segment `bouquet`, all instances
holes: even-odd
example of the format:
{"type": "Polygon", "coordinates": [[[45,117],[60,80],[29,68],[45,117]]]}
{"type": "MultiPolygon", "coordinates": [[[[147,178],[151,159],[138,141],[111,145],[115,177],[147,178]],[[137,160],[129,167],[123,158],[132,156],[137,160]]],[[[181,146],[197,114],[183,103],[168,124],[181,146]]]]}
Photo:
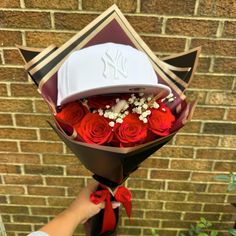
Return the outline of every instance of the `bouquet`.
{"type": "Polygon", "coordinates": [[[196,48],[183,53],[165,58],[160,61],[130,25],[116,5],[113,5],[67,42],[59,48],[54,45],[49,46],[43,50],[18,46],[20,52],[26,63],[25,68],[37,87],[40,94],[47,104],[55,122],[49,124],[62,140],[80,160],[82,164],[94,174],[93,176],[100,184],[96,192],[91,195],[91,201],[95,203],[106,201],[105,209],[91,219],[87,228],[87,236],[101,235],[106,236],[115,235],[115,229],[118,222],[119,210],[112,211],[111,200],[121,201],[130,217],[132,206],[132,200],[130,191],[121,185],[140,165],[143,161],[167,143],[192,117],[196,102],[187,102],[184,92],[192,78],[197,65],[200,48],[196,48]],[[109,44],[108,49],[102,55],[94,53],[91,48],[96,47],[96,51],[103,44],[109,44]],[[133,55],[127,62],[125,55],[128,51],[133,55]],[[128,73],[136,81],[129,85],[128,73]],[[121,50],[125,45],[126,49],[121,50]]]}
{"type": "Polygon", "coordinates": [[[76,140],[92,144],[96,144],[117,147],[132,147],[169,135],[171,132],[175,118],[171,111],[167,106],[167,104],[174,101],[173,94],[168,95],[168,97],[161,99],[155,99],[156,96],[148,94],[140,93],[138,94],[106,95],[95,96],[86,98],[65,104],[55,116],[56,119],[64,122],[73,127],[77,133],[76,140]]]}

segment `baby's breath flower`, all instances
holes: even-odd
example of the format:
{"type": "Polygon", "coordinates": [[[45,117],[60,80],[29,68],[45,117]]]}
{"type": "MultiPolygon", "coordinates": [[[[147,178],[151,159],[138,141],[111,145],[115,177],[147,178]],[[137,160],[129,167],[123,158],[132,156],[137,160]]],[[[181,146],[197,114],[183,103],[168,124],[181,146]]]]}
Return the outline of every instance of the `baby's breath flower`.
{"type": "Polygon", "coordinates": [[[117,118],[116,121],[118,123],[122,123],[123,121],[123,119],[121,118],[117,118]]]}
{"type": "Polygon", "coordinates": [[[145,123],[149,122],[148,121],[147,118],[144,118],[143,121],[145,123]]]}
{"type": "Polygon", "coordinates": [[[109,124],[109,126],[114,127],[115,123],[112,121],[110,121],[109,124]]]}
{"type": "Polygon", "coordinates": [[[143,104],[142,108],[143,107],[145,109],[149,108],[148,107],[148,105],[147,104],[143,104]]]}

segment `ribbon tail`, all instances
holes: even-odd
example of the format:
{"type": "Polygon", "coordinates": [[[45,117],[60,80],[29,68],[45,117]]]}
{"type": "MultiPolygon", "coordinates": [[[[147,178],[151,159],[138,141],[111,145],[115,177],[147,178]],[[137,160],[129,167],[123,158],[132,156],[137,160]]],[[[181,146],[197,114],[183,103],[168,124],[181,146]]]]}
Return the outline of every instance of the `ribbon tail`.
{"type": "Polygon", "coordinates": [[[113,210],[110,198],[110,192],[109,194],[109,198],[108,196],[105,203],[104,216],[103,222],[102,229],[101,233],[103,233],[107,231],[111,231],[115,228],[116,224],[116,219],[115,214],[113,210]]]}

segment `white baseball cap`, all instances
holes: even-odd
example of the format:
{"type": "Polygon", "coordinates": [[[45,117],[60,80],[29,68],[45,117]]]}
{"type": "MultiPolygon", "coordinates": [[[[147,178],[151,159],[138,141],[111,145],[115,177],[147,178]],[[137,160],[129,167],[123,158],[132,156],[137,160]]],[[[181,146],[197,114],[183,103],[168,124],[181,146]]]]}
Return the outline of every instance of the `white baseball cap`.
{"type": "Polygon", "coordinates": [[[78,99],[95,95],[115,93],[132,93],[136,92],[151,93],[157,94],[162,91],[164,96],[167,96],[171,91],[169,87],[162,84],[158,84],[158,77],[149,60],[146,54],[130,46],[121,44],[109,43],[105,43],[88,47],[74,52],[67,58],[58,71],[58,92],[57,105],[59,106],[78,99]]]}

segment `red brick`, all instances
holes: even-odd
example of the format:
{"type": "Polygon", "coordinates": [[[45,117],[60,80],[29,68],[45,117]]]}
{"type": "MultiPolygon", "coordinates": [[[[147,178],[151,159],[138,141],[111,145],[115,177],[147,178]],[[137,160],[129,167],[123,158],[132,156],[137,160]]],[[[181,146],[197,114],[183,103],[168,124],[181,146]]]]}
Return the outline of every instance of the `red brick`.
{"type": "Polygon", "coordinates": [[[209,221],[219,221],[219,218],[220,214],[218,213],[208,213],[202,212],[204,213],[186,213],[184,217],[184,220],[193,220],[197,221],[202,217],[206,218],[209,221]]]}
{"type": "Polygon", "coordinates": [[[223,203],[225,198],[225,195],[213,194],[215,195],[211,194],[202,194],[194,193],[190,193],[188,197],[188,201],[200,202],[213,203],[223,203]]]}
{"type": "MultiPolygon", "coordinates": [[[[208,90],[212,89],[225,90],[229,90],[233,87],[232,86],[234,79],[234,77],[228,76],[222,76],[204,75],[196,75],[192,81],[191,82],[191,88],[200,89],[205,89],[207,86],[208,90]]],[[[228,73],[230,73],[229,71],[228,73]]]]}
{"type": "Polygon", "coordinates": [[[116,232],[120,235],[128,235],[126,234],[131,235],[140,235],[141,231],[141,229],[137,228],[123,227],[119,227],[119,230],[116,232]]]}
{"type": "Polygon", "coordinates": [[[216,174],[211,172],[212,173],[208,172],[193,172],[192,175],[191,180],[199,182],[216,182],[215,178],[216,174]]]}
{"type": "Polygon", "coordinates": [[[236,35],[236,30],[235,32],[236,25],[236,21],[225,21],[224,23],[223,36],[226,37],[233,37],[233,39],[236,35]]]}
{"type": "Polygon", "coordinates": [[[142,36],[143,39],[151,49],[152,51],[157,52],[173,53],[177,52],[181,52],[184,50],[185,46],[185,39],[183,38],[165,37],[160,37],[146,36],[142,36]]]}
{"type": "Polygon", "coordinates": [[[50,206],[54,206],[67,207],[71,204],[74,199],[75,198],[64,198],[66,197],[61,198],[53,197],[49,197],[48,200],[50,206]]]}
{"type": "Polygon", "coordinates": [[[97,14],[87,14],[69,13],[56,13],[54,14],[55,22],[55,26],[57,29],[76,30],[80,30],[82,29],[98,16],[97,14]]]}
{"type": "Polygon", "coordinates": [[[42,197],[37,197],[21,196],[10,196],[10,202],[11,204],[26,205],[46,205],[46,199],[42,197]]]}
{"type": "Polygon", "coordinates": [[[229,92],[223,91],[225,92],[212,92],[209,94],[209,98],[208,99],[207,104],[218,105],[227,105],[232,106],[236,105],[236,98],[235,93],[229,92]]]}
{"type": "MultiPolygon", "coordinates": [[[[157,228],[155,229],[158,234],[166,236],[175,236],[177,235],[177,231],[176,230],[172,230],[164,229],[157,228]]],[[[144,227],[143,233],[144,231],[144,235],[150,235],[154,234],[152,232],[153,226],[152,229],[145,228],[144,227]]],[[[156,224],[155,227],[157,227],[156,224]]]]}
{"type": "Polygon", "coordinates": [[[84,179],[80,178],[66,177],[63,178],[59,177],[46,177],[46,184],[50,186],[50,185],[57,186],[62,186],[69,187],[80,188],[84,187],[84,179]]]}
{"type": "Polygon", "coordinates": [[[207,185],[205,184],[196,183],[184,182],[169,182],[168,185],[168,189],[171,190],[183,191],[194,192],[204,192],[206,188],[207,185]]]}
{"type": "Polygon", "coordinates": [[[50,9],[63,9],[74,10],[78,9],[78,4],[77,0],[66,0],[68,1],[54,0],[49,1],[41,0],[25,0],[25,4],[26,8],[33,8],[50,9]]]}
{"type": "Polygon", "coordinates": [[[84,176],[91,176],[91,172],[85,168],[85,167],[81,165],[76,164],[74,165],[68,165],[66,168],[66,174],[69,175],[84,176]]]}
{"type": "Polygon", "coordinates": [[[58,214],[64,210],[63,208],[59,208],[45,207],[31,207],[32,213],[34,215],[52,216],[54,216],[58,214]]]}
{"type": "Polygon", "coordinates": [[[173,171],[169,170],[171,171],[165,170],[166,171],[162,170],[151,170],[151,174],[150,175],[152,179],[165,179],[182,180],[187,180],[189,178],[190,174],[190,172],[188,171],[173,171]]]}
{"type": "MultiPolygon", "coordinates": [[[[209,70],[211,62],[211,58],[204,57],[200,57],[198,62],[197,69],[196,71],[199,72],[209,72],[209,70]]],[[[193,80],[195,80],[194,78],[193,80]]]]}
{"type": "Polygon", "coordinates": [[[136,32],[141,33],[161,33],[161,30],[162,22],[161,18],[156,17],[144,16],[126,16],[126,18],[132,26],[136,31],[136,32]]]}
{"type": "Polygon", "coordinates": [[[236,109],[232,108],[231,108],[228,113],[227,120],[236,121],[236,109]]]}
{"type": "Polygon", "coordinates": [[[192,122],[188,122],[182,129],[181,127],[180,133],[200,133],[201,127],[201,122],[197,122],[191,121],[192,122]]]}
{"type": "Polygon", "coordinates": [[[0,84],[0,93],[1,97],[7,97],[8,96],[7,89],[6,85],[4,84],[0,84]]]}
{"type": "Polygon", "coordinates": [[[5,60],[5,64],[18,65],[24,65],[24,62],[21,56],[20,55],[18,50],[3,50],[4,60],[5,60]]]}
{"type": "Polygon", "coordinates": [[[196,107],[195,111],[194,112],[193,119],[202,120],[222,120],[224,116],[225,110],[224,108],[216,108],[204,106],[205,107],[196,107]]]}
{"type": "Polygon", "coordinates": [[[192,158],[193,154],[193,150],[192,148],[188,148],[175,146],[164,146],[156,152],[153,156],[157,157],[161,157],[178,158],[192,158]]]}
{"type": "Polygon", "coordinates": [[[8,176],[4,176],[5,183],[8,184],[23,184],[28,185],[28,184],[32,185],[34,184],[38,185],[43,184],[43,181],[41,176],[24,176],[6,175],[8,176]]]}
{"type": "Polygon", "coordinates": [[[9,152],[17,152],[18,150],[17,143],[14,141],[1,141],[0,150],[0,151],[9,152]]]}
{"type": "Polygon", "coordinates": [[[12,83],[10,86],[12,96],[17,97],[28,97],[33,98],[31,97],[37,98],[41,97],[40,96],[37,91],[36,85],[35,87],[33,84],[25,84],[27,83],[21,84],[16,84],[12,83]]]}
{"type": "MultiPolygon", "coordinates": [[[[160,222],[159,220],[143,219],[132,219],[132,226],[134,226],[138,228],[139,227],[152,227],[153,225],[158,226],[159,222],[160,222]]],[[[126,219],[128,220],[123,221],[125,222],[125,225],[129,226],[130,224],[130,220],[126,219]]]]}
{"type": "Polygon", "coordinates": [[[209,147],[213,147],[217,146],[219,138],[214,136],[206,136],[188,135],[178,135],[176,139],[176,144],[179,145],[196,146],[209,147]]]}
{"type": "Polygon", "coordinates": [[[214,72],[221,73],[230,73],[234,74],[236,71],[236,61],[234,57],[234,59],[232,58],[216,58],[214,64],[214,72]]]}
{"type": "Polygon", "coordinates": [[[15,214],[13,213],[18,214],[29,214],[28,208],[27,207],[19,206],[8,206],[0,205],[0,208],[1,214],[4,213],[8,213],[8,214],[12,213],[15,214]]]}
{"type": "Polygon", "coordinates": [[[172,160],[171,163],[171,168],[174,169],[192,170],[203,170],[208,171],[206,170],[211,170],[213,162],[209,161],[205,161],[191,160],[172,160]]]}
{"type": "Polygon", "coordinates": [[[63,147],[61,143],[55,143],[37,142],[22,142],[20,143],[21,149],[24,152],[45,153],[61,153],[63,151],[63,147]]]}
{"type": "Polygon", "coordinates": [[[185,193],[173,192],[169,192],[165,191],[165,192],[152,191],[148,191],[148,199],[152,200],[156,200],[173,201],[183,201],[185,198],[185,193]]]}
{"type": "Polygon", "coordinates": [[[10,99],[0,99],[0,111],[7,112],[33,112],[32,105],[32,101],[28,100],[24,100],[10,99]]]}
{"type": "Polygon", "coordinates": [[[182,212],[185,211],[189,211],[191,212],[196,211],[200,211],[201,209],[201,204],[199,203],[189,203],[185,202],[181,203],[175,202],[166,202],[165,207],[168,210],[173,210],[182,212]]]}
{"type": "MultiPolygon", "coordinates": [[[[96,11],[103,11],[110,7],[114,2],[115,1],[111,0],[95,1],[91,0],[83,0],[82,4],[82,8],[83,10],[96,11]]],[[[136,11],[137,3],[135,0],[128,0],[124,1],[120,0],[116,0],[115,2],[122,12],[134,12],[136,11]]]]}
{"type": "Polygon", "coordinates": [[[4,226],[7,232],[8,231],[14,231],[12,230],[16,231],[20,231],[24,232],[27,231],[27,232],[31,231],[31,225],[29,225],[10,223],[12,224],[4,224],[4,226]]]}
{"type": "Polygon", "coordinates": [[[46,196],[44,195],[53,196],[65,196],[65,190],[64,188],[54,187],[41,187],[31,186],[27,186],[28,191],[29,195],[39,195],[46,196]]]}
{"type": "Polygon", "coordinates": [[[207,93],[206,91],[201,91],[187,90],[185,93],[186,97],[191,101],[197,100],[199,105],[201,104],[205,104],[206,97],[207,93]]]}
{"type": "Polygon", "coordinates": [[[131,177],[136,178],[147,178],[148,170],[143,168],[139,168],[139,169],[132,173],[131,176],[131,177]]]}
{"type": "Polygon", "coordinates": [[[0,128],[0,138],[3,139],[7,137],[9,139],[31,140],[37,140],[36,130],[31,129],[27,129],[5,128],[0,128]]]}
{"type": "Polygon", "coordinates": [[[194,12],[195,2],[194,0],[190,0],[174,1],[175,0],[168,1],[168,5],[165,0],[144,0],[146,1],[141,1],[141,12],[148,13],[160,14],[167,15],[192,15],[194,12]]]}
{"type": "Polygon", "coordinates": [[[147,180],[137,179],[128,179],[128,183],[127,183],[128,185],[127,186],[132,189],[155,189],[153,188],[158,189],[164,189],[165,183],[164,181],[147,180]]]}
{"type": "Polygon", "coordinates": [[[0,173],[19,173],[17,174],[21,173],[21,169],[19,165],[12,165],[4,164],[0,164],[0,173]]]}
{"type": "Polygon", "coordinates": [[[217,31],[218,25],[219,24],[217,21],[205,20],[184,19],[173,18],[172,19],[168,19],[166,25],[166,34],[184,35],[193,37],[194,36],[206,36],[204,37],[211,36],[215,36],[217,31]]]}
{"type": "Polygon", "coordinates": [[[229,162],[223,161],[221,162],[217,162],[216,161],[214,170],[217,171],[224,171],[231,172],[235,171],[236,165],[236,163],[232,162],[229,162]]]}
{"type": "Polygon", "coordinates": [[[7,126],[12,126],[13,125],[12,116],[9,114],[0,114],[0,124],[4,126],[6,125],[7,126]]]}
{"type": "Polygon", "coordinates": [[[0,3],[0,8],[16,8],[20,7],[20,0],[10,0],[12,1],[6,0],[2,0],[0,3]]]}
{"type": "Polygon", "coordinates": [[[25,223],[31,223],[29,224],[36,223],[46,223],[48,222],[48,218],[46,217],[35,216],[23,215],[16,215],[14,216],[13,217],[13,221],[19,223],[17,222],[22,223],[22,222],[25,223]]]}
{"type": "Polygon", "coordinates": [[[172,212],[167,211],[169,212],[155,211],[148,211],[146,212],[147,218],[167,219],[178,219],[182,216],[181,215],[180,213],[172,212]]]}
{"type": "Polygon", "coordinates": [[[61,140],[55,132],[51,129],[50,130],[46,129],[40,129],[40,140],[48,140],[57,141],[61,141],[61,140]]]}
{"type": "Polygon", "coordinates": [[[221,193],[225,194],[226,193],[228,184],[226,183],[224,184],[210,184],[208,188],[208,192],[211,193],[221,193]]]}
{"type": "MultiPolygon", "coordinates": [[[[24,69],[22,68],[3,67],[1,68],[0,66],[0,81],[4,81],[8,82],[17,81],[23,82],[27,81],[27,75],[24,69]]],[[[1,36],[1,32],[0,34],[1,36]]]]}
{"type": "Polygon", "coordinates": [[[38,164],[40,163],[40,159],[38,155],[36,154],[21,154],[17,153],[13,154],[7,153],[8,154],[0,153],[0,157],[1,163],[14,163],[31,164],[38,164]]]}
{"type": "Polygon", "coordinates": [[[54,44],[58,46],[60,46],[63,44],[73,36],[75,35],[72,33],[53,32],[26,32],[26,41],[28,46],[32,47],[36,47],[43,48],[48,46],[52,44],[54,44]]]}
{"type": "Polygon", "coordinates": [[[213,148],[215,149],[198,149],[197,151],[196,158],[203,159],[221,160],[235,160],[236,156],[236,152],[233,150],[229,150],[219,149],[213,148]]]}
{"type": "Polygon", "coordinates": [[[25,165],[24,167],[26,175],[27,174],[33,174],[50,175],[63,175],[63,168],[59,166],[40,165],[25,165]]]}
{"type": "MultiPolygon", "coordinates": [[[[0,194],[8,195],[6,194],[13,195],[21,195],[25,193],[25,191],[23,187],[19,186],[12,186],[14,185],[8,186],[2,186],[1,184],[0,189],[0,194]]],[[[2,211],[1,210],[1,206],[0,204],[0,209],[1,213],[5,213],[2,211]]]]}
{"type": "MultiPolygon", "coordinates": [[[[46,164],[64,165],[68,165],[69,168],[69,165],[78,165],[78,161],[79,162],[77,157],[73,155],[72,156],[66,155],[58,155],[44,154],[43,157],[43,163],[46,164]]],[[[82,165],[81,166],[82,168],[82,165]]]]}
{"type": "Polygon", "coordinates": [[[37,28],[47,28],[47,29],[51,28],[51,25],[50,14],[46,12],[32,12],[26,11],[28,12],[16,11],[1,11],[0,14],[0,23],[2,27],[11,28],[28,28],[32,29],[37,28]]]}
{"type": "MultiPolygon", "coordinates": [[[[17,44],[21,45],[22,43],[22,39],[21,32],[17,31],[11,31],[1,30],[0,33],[0,45],[3,46],[15,46],[15,44],[17,44]]],[[[7,1],[9,0],[4,0],[7,1]]]]}
{"type": "Polygon", "coordinates": [[[157,209],[161,210],[163,206],[163,204],[164,203],[155,201],[147,200],[141,199],[143,200],[134,199],[136,200],[132,200],[132,207],[135,209],[153,209],[157,210],[157,209]]]}
{"type": "Polygon", "coordinates": [[[7,200],[5,196],[0,196],[0,204],[7,203],[7,200]]]}
{"type": "Polygon", "coordinates": [[[206,16],[227,17],[235,17],[236,15],[236,4],[234,0],[227,0],[223,1],[219,0],[200,0],[199,4],[198,13],[199,15],[206,16]]]}
{"type": "Polygon", "coordinates": [[[222,136],[221,145],[221,146],[225,147],[234,148],[236,147],[236,137],[234,136],[224,136],[223,138],[222,136]]]}
{"type": "Polygon", "coordinates": [[[16,123],[18,126],[33,127],[37,127],[35,128],[41,127],[45,127],[49,128],[50,127],[48,123],[47,124],[47,120],[51,120],[51,116],[49,114],[45,115],[30,114],[28,115],[18,114],[14,117],[16,117],[16,123]]]}
{"type": "Polygon", "coordinates": [[[45,101],[41,100],[36,100],[34,101],[36,112],[39,113],[44,113],[48,114],[49,113],[49,109],[47,103],[45,101]]]}
{"type": "Polygon", "coordinates": [[[202,47],[202,54],[207,55],[212,55],[231,56],[235,56],[236,45],[236,41],[231,40],[227,40],[213,39],[214,40],[208,39],[192,39],[191,43],[191,47],[203,46],[202,47]]]}
{"type": "Polygon", "coordinates": [[[169,160],[165,159],[153,158],[149,158],[147,159],[142,163],[142,167],[146,167],[155,168],[167,169],[169,164],[169,160]]]}
{"type": "Polygon", "coordinates": [[[219,123],[213,122],[215,123],[206,122],[208,123],[204,123],[203,132],[206,133],[211,134],[215,134],[232,135],[236,135],[236,124],[226,123],[219,123]]]}

